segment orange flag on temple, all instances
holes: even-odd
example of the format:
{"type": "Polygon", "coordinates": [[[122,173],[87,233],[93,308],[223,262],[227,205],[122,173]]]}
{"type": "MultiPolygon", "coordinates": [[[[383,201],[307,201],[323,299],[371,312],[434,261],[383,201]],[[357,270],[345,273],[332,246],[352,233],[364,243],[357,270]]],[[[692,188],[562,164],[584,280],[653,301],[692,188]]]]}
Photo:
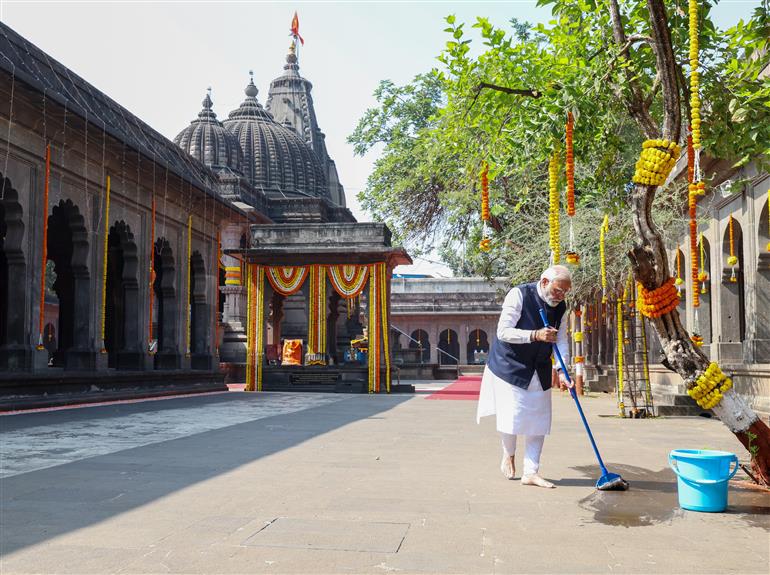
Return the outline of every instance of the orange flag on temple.
{"type": "Polygon", "coordinates": [[[304,46],[304,39],[300,36],[299,31],[299,22],[297,12],[295,11],[294,15],[292,20],[290,33],[295,39],[299,39],[300,43],[304,46]]]}

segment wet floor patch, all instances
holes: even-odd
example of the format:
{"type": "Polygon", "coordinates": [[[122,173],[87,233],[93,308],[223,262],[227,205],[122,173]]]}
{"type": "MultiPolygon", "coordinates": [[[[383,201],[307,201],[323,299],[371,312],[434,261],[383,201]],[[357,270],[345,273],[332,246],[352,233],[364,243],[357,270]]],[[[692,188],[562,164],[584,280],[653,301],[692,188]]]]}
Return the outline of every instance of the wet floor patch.
{"type": "MultiPolygon", "coordinates": [[[[626,465],[609,465],[609,469],[614,473],[618,473],[631,484],[628,492],[608,492],[596,491],[579,501],[579,507],[593,514],[590,522],[598,522],[606,525],[626,527],[644,527],[672,521],[683,517],[687,513],[697,513],[679,508],[676,480],[674,473],[668,467],[657,471],[626,465]]],[[[762,528],[770,531],[770,497],[765,493],[731,486],[729,490],[727,514],[743,521],[749,526],[762,528]]],[[[589,478],[598,478],[601,474],[597,465],[574,468],[589,478]]],[[[594,483],[595,479],[586,479],[594,483]]]]}

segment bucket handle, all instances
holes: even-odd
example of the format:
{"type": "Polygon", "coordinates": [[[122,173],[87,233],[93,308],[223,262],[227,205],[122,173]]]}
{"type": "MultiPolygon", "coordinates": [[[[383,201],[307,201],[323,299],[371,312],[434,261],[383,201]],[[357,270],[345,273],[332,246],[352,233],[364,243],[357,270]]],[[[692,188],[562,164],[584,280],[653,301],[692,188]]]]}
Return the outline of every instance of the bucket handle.
{"type": "Polygon", "coordinates": [[[676,461],[672,454],[669,454],[669,464],[676,474],[684,480],[701,484],[715,484],[724,482],[729,480],[736,474],[739,467],[737,455],[733,454],[729,464],[735,464],[733,469],[727,477],[722,479],[698,479],[687,477],[681,473],[677,466],[676,461]]]}

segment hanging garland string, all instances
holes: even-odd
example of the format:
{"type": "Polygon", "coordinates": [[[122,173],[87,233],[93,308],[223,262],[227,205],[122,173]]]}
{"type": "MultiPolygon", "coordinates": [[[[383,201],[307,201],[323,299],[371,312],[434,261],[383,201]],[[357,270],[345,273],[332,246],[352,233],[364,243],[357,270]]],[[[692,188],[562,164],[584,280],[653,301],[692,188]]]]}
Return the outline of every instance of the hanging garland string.
{"type": "Polygon", "coordinates": [[[377,264],[370,264],[368,309],[369,313],[368,332],[368,361],[369,383],[369,393],[379,393],[380,387],[380,341],[379,337],[380,323],[380,307],[377,299],[379,295],[379,277],[376,267],[377,264]]]}
{"type": "Polygon", "coordinates": [[[191,300],[191,259],[192,237],[192,215],[188,215],[187,234],[187,285],[186,304],[187,308],[186,321],[186,356],[189,357],[191,353],[191,315],[192,311],[191,300]]]}
{"type": "Polygon", "coordinates": [[[152,347],[153,333],[153,320],[155,287],[154,286],[156,277],[154,261],[155,261],[155,235],[156,213],[156,200],[153,192],[151,207],[150,246],[149,273],[149,309],[148,332],[148,347],[150,347],[150,353],[154,354],[156,350],[152,347]]]}
{"type": "Polygon", "coordinates": [[[617,369],[618,405],[621,417],[625,417],[624,392],[623,367],[623,353],[624,333],[623,310],[623,301],[625,298],[625,292],[622,298],[618,298],[616,318],[617,322],[617,369]]]}
{"type": "Polygon", "coordinates": [[[692,133],[688,137],[688,167],[689,189],[688,196],[689,228],[690,268],[693,285],[692,294],[692,302],[693,308],[698,308],[700,303],[700,294],[698,274],[697,233],[697,204],[698,188],[694,181],[696,173],[695,164],[695,154],[692,133]]]}
{"type": "Polygon", "coordinates": [[[48,225],[48,206],[50,175],[50,162],[51,154],[50,143],[46,147],[45,174],[43,200],[43,208],[41,212],[43,215],[43,236],[42,245],[41,286],[39,306],[39,340],[36,349],[40,351],[44,350],[43,339],[45,312],[46,271],[48,258],[47,251],[48,225]]]}
{"type": "Polygon", "coordinates": [[[569,250],[566,255],[566,262],[575,265],[579,265],[580,258],[574,247],[573,217],[575,213],[574,152],[573,140],[574,118],[572,112],[568,112],[567,118],[565,139],[566,145],[566,175],[567,197],[567,214],[569,217],[569,250]]]}
{"type": "Polygon", "coordinates": [[[376,264],[379,268],[380,280],[380,296],[382,324],[382,335],[386,374],[386,392],[390,394],[391,388],[391,372],[390,357],[389,334],[388,286],[387,285],[387,267],[385,263],[376,264]]]}
{"type": "Polygon", "coordinates": [[[485,252],[489,252],[491,249],[491,241],[488,237],[488,223],[490,219],[489,198],[488,165],[485,160],[482,165],[481,178],[481,206],[482,228],[482,239],[479,245],[480,249],[485,252]]]}
{"type": "Polygon", "coordinates": [[[730,214],[728,223],[729,229],[729,246],[730,254],[727,261],[728,265],[731,266],[731,273],[730,282],[735,283],[737,282],[736,273],[736,267],[739,262],[738,258],[735,254],[734,237],[734,233],[733,216],[730,214]]]}
{"type": "Polygon", "coordinates": [[[560,243],[559,204],[558,181],[558,155],[555,149],[550,157],[549,165],[549,246],[551,250],[552,264],[558,264],[560,260],[560,243]]]}
{"type": "Polygon", "coordinates": [[[256,387],[255,382],[255,365],[253,359],[254,355],[253,353],[255,346],[255,334],[252,325],[252,320],[254,313],[254,295],[253,264],[247,264],[246,269],[246,278],[247,298],[246,313],[247,317],[246,322],[247,342],[246,365],[246,382],[244,391],[255,391],[256,387]]]}
{"type": "Polygon", "coordinates": [[[212,349],[217,357],[219,353],[217,326],[217,316],[219,308],[219,273],[221,246],[221,237],[219,229],[217,232],[215,249],[213,250],[212,283],[213,281],[212,296],[212,335],[213,339],[212,344],[212,349]]]}
{"type": "Polygon", "coordinates": [[[602,291],[602,303],[607,304],[607,284],[606,265],[605,242],[605,236],[609,229],[609,218],[606,214],[600,227],[600,267],[602,291]]]}
{"type": "Polygon", "coordinates": [[[267,279],[275,291],[284,296],[292,295],[298,292],[302,287],[309,272],[308,266],[271,266],[267,268],[267,279]]]}
{"type": "Polygon", "coordinates": [[[108,251],[109,225],[110,195],[110,176],[106,175],[105,205],[104,224],[103,260],[101,311],[101,321],[100,332],[102,345],[100,353],[104,354],[107,353],[106,346],[106,311],[108,264],[108,251]]]}
{"type": "Polygon", "coordinates": [[[684,281],[681,276],[681,252],[677,247],[675,259],[676,263],[676,276],[675,285],[679,291],[684,283],[684,281]]]}
{"type": "Polygon", "coordinates": [[[689,37],[690,41],[689,52],[690,74],[690,97],[691,123],[693,146],[695,152],[693,165],[695,182],[700,182],[700,167],[699,163],[701,146],[701,128],[699,86],[699,42],[698,19],[698,4],[697,0],[689,0],[689,37]]]}

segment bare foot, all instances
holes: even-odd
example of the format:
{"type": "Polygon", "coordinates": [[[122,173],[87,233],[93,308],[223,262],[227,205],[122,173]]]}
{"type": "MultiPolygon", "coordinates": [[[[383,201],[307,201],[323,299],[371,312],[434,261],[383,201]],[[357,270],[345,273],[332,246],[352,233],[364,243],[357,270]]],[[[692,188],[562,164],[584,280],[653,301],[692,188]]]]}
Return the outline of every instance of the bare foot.
{"type": "Polygon", "coordinates": [[[503,474],[506,478],[510,480],[514,479],[515,469],[514,456],[508,456],[504,454],[501,463],[501,470],[503,474]]]}
{"type": "Polygon", "coordinates": [[[528,485],[541,487],[546,488],[555,488],[554,484],[546,480],[537,474],[522,475],[521,482],[522,485],[528,485]]]}

